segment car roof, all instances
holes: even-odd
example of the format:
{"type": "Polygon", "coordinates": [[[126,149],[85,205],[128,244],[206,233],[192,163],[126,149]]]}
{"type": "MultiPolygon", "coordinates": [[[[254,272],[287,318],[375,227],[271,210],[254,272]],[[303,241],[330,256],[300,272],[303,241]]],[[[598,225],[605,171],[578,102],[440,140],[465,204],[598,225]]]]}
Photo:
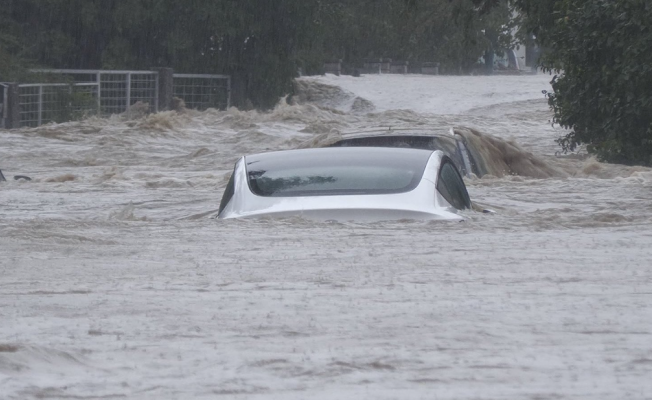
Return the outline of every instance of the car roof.
{"type": "Polygon", "coordinates": [[[465,175],[472,173],[477,174],[474,157],[470,156],[465,148],[464,140],[455,136],[451,131],[444,132],[425,129],[404,129],[400,130],[389,130],[342,135],[340,139],[328,145],[330,147],[355,147],[359,148],[372,146],[379,147],[422,149],[433,151],[440,150],[452,159],[457,168],[465,175]]]}
{"type": "Polygon", "coordinates": [[[371,146],[384,147],[407,148],[433,150],[443,150],[449,153],[454,153],[457,147],[456,140],[453,136],[447,135],[404,134],[384,134],[380,135],[369,135],[344,137],[330,145],[332,147],[364,147],[371,146]]]}

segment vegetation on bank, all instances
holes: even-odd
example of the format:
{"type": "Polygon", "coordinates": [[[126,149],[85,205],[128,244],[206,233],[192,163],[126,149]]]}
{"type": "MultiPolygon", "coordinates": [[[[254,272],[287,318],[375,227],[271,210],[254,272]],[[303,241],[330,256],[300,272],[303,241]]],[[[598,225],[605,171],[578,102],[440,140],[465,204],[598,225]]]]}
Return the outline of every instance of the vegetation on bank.
{"type": "Polygon", "coordinates": [[[604,161],[628,164],[652,165],[652,3],[647,0],[522,0],[517,2],[528,14],[527,27],[536,32],[538,41],[548,48],[541,61],[541,66],[546,70],[557,73],[552,82],[553,92],[548,94],[548,101],[554,112],[554,122],[572,131],[558,140],[564,150],[573,150],[580,145],[587,145],[588,150],[604,161]]]}
{"type": "Polygon", "coordinates": [[[325,60],[343,59],[345,69],[351,72],[369,58],[392,58],[416,64],[437,61],[446,72],[469,72],[481,56],[491,60],[493,54],[513,45],[512,28],[520,25],[520,40],[533,37],[545,50],[540,66],[556,74],[548,101],[554,112],[553,122],[570,129],[570,133],[558,140],[564,150],[573,150],[582,144],[604,161],[652,165],[652,2],[646,0],[199,0],[2,0],[0,7],[0,81],[26,81],[28,67],[91,69],[147,69],[157,66],[171,67],[180,72],[230,74],[233,80],[232,104],[240,107],[271,108],[280,96],[292,92],[292,81],[299,69],[309,73],[319,73],[325,60]]]}
{"type": "Polygon", "coordinates": [[[342,59],[349,72],[362,65],[364,59],[386,57],[413,62],[438,62],[449,71],[468,71],[487,48],[498,47],[508,38],[509,13],[506,0],[491,0],[496,6],[485,9],[477,8],[477,0],[191,0],[1,0],[0,17],[0,81],[24,80],[23,74],[27,65],[50,68],[97,69],[148,69],[155,66],[172,67],[176,72],[230,74],[233,78],[233,104],[243,107],[269,108],[274,106],[278,98],[292,90],[291,83],[300,67],[307,73],[319,73],[325,60],[342,59]]]}

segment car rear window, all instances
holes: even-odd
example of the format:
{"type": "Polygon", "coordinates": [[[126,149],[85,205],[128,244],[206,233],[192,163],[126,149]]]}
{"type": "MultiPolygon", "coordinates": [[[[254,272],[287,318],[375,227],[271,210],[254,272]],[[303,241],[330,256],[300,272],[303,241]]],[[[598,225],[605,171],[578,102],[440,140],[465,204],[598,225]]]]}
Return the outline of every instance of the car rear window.
{"type": "Polygon", "coordinates": [[[406,192],[414,189],[420,181],[431,151],[380,148],[347,148],[349,149],[315,149],[270,153],[246,157],[246,163],[249,186],[255,195],[270,197],[316,196],[362,194],[386,194],[406,192]]]}

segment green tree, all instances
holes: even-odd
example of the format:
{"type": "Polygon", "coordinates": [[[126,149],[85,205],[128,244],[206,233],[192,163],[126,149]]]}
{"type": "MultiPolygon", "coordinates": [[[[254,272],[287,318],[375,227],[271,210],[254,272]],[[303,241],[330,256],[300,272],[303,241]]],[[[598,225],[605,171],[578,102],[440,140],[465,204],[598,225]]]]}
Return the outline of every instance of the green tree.
{"type": "Polygon", "coordinates": [[[463,47],[469,51],[482,52],[485,58],[486,69],[490,74],[493,69],[493,62],[495,54],[503,55],[506,50],[513,48],[516,43],[512,32],[515,27],[516,20],[512,16],[513,12],[509,0],[454,0],[453,17],[462,28],[463,38],[463,47]]]}
{"type": "Polygon", "coordinates": [[[557,72],[552,81],[553,92],[548,94],[548,101],[554,112],[553,122],[571,130],[568,134],[557,140],[564,150],[574,150],[579,144],[586,144],[589,151],[605,161],[632,164],[652,165],[652,4],[645,0],[545,0],[520,0],[518,5],[526,14],[526,23],[537,35],[537,40],[548,48],[541,60],[541,65],[545,70],[557,72]]]}
{"type": "MultiPolygon", "coordinates": [[[[307,50],[320,53],[322,58],[343,59],[346,66],[350,68],[362,66],[365,59],[385,57],[417,64],[421,62],[439,62],[446,71],[469,71],[487,49],[503,50],[510,47],[511,39],[510,25],[512,16],[506,0],[321,0],[318,15],[318,26],[321,31],[318,44],[307,50]]],[[[302,52],[303,59],[314,59],[302,52]]]]}
{"type": "MultiPolygon", "coordinates": [[[[12,82],[22,80],[22,73],[25,69],[26,63],[20,56],[20,42],[18,38],[6,32],[0,32],[0,82],[12,82]]],[[[0,19],[0,24],[4,23],[0,19]]]]}
{"type": "Polygon", "coordinates": [[[291,92],[293,79],[298,73],[300,49],[308,43],[313,35],[313,23],[319,2],[299,0],[277,0],[273,2],[258,0],[230,0],[225,3],[224,22],[228,28],[215,35],[217,54],[221,69],[232,75],[235,87],[242,91],[233,93],[235,104],[245,105],[248,101],[256,108],[268,108],[274,106],[280,97],[291,92]]]}
{"type": "Polygon", "coordinates": [[[25,60],[31,60],[38,65],[51,68],[97,69],[146,69],[156,66],[171,67],[180,72],[213,73],[232,74],[235,83],[233,101],[235,105],[268,108],[274,106],[280,97],[289,92],[293,78],[297,75],[298,51],[313,36],[312,27],[315,13],[319,5],[319,1],[285,0],[190,0],[182,2],[175,0],[0,0],[0,73],[7,77],[16,76],[25,60]]]}
{"type": "Polygon", "coordinates": [[[361,66],[366,58],[390,58],[417,63],[436,60],[448,71],[468,70],[485,51],[505,47],[503,38],[509,19],[505,0],[188,0],[183,2],[176,0],[0,0],[0,72],[5,76],[15,76],[30,62],[47,68],[104,69],[146,69],[157,66],[171,67],[180,72],[230,74],[233,79],[232,104],[241,107],[271,108],[280,97],[290,92],[299,66],[308,71],[319,71],[325,59],[342,58],[350,69],[361,66]]]}

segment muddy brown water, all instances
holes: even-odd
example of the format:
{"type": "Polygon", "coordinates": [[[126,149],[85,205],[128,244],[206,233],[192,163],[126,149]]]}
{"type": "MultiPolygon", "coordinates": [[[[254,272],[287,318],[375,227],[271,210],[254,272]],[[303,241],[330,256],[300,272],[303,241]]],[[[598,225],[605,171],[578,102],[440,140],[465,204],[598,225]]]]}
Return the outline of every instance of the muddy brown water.
{"type": "MultiPolygon", "coordinates": [[[[486,93],[494,83],[489,76],[469,83],[462,77],[450,77],[437,84],[452,85],[472,97],[467,110],[450,115],[398,109],[384,110],[361,94],[321,87],[320,80],[306,82],[305,89],[323,93],[265,113],[236,111],[170,112],[141,117],[97,119],[0,133],[0,166],[7,177],[24,174],[33,180],[0,182],[0,399],[85,397],[157,399],[171,398],[427,398],[456,399],[592,398],[646,398],[652,391],[652,301],[652,202],[652,172],[647,168],[603,164],[582,154],[559,156],[554,141],[561,131],[551,126],[545,99],[502,99],[486,105],[486,93]],[[465,213],[467,220],[460,223],[401,221],[375,223],[337,222],[317,223],[299,218],[223,221],[212,219],[233,164],[241,154],[314,145],[319,137],[385,126],[467,127],[477,140],[490,143],[500,152],[503,172],[467,180],[471,197],[497,214],[465,213]],[[366,104],[343,112],[342,105],[366,104]]],[[[534,78],[513,77],[516,88],[534,78]]]]}

